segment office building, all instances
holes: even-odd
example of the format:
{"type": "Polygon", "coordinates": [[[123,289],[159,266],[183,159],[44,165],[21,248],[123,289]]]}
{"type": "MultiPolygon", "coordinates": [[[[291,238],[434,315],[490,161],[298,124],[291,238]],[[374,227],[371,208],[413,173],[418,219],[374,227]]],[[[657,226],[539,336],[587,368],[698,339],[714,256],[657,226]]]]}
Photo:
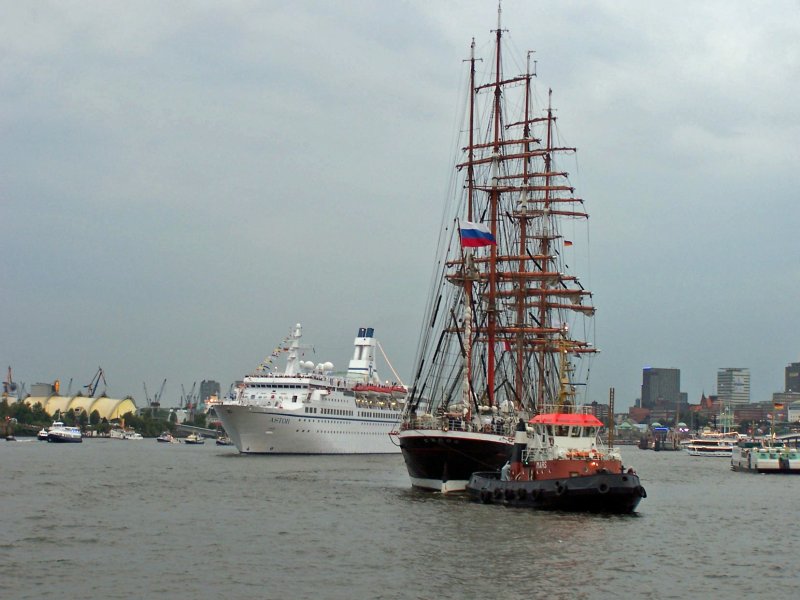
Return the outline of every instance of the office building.
{"type": "Polygon", "coordinates": [[[743,368],[720,368],[717,374],[717,397],[726,405],[737,405],[750,403],[750,376],[749,369],[743,368]]]}
{"type": "Polygon", "coordinates": [[[648,367],[643,369],[643,377],[641,401],[641,407],[651,409],[657,406],[670,405],[674,407],[681,401],[680,382],[680,370],[673,368],[656,368],[648,367]]]}
{"type": "Polygon", "coordinates": [[[790,393],[791,392],[800,393],[800,363],[790,363],[785,369],[785,387],[784,392],[790,393]]]}

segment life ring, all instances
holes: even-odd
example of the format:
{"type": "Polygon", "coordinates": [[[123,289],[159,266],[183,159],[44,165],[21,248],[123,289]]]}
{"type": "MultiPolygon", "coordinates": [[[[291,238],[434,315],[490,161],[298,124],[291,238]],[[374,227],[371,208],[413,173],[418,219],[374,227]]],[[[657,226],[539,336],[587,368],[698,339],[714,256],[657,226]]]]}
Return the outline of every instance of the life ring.
{"type": "Polygon", "coordinates": [[[604,494],[608,493],[609,489],[609,487],[607,483],[603,482],[601,482],[598,487],[598,493],[600,494],[604,494]]]}

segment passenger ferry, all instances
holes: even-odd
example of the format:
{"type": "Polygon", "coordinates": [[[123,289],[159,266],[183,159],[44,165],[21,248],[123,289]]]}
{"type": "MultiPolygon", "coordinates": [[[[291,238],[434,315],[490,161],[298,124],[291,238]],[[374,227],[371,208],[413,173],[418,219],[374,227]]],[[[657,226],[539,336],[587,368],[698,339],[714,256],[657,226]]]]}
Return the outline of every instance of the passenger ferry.
{"type": "Polygon", "coordinates": [[[335,375],[331,362],[317,363],[302,360],[302,327],[299,323],[273,354],[272,358],[283,352],[289,353],[283,373],[271,373],[270,358],[259,366],[256,372],[245,377],[243,382],[232,396],[214,405],[214,409],[230,439],[242,454],[366,454],[397,453],[401,450],[390,433],[398,422],[403,411],[406,389],[402,384],[381,382],[375,367],[375,350],[377,346],[373,328],[360,328],[354,342],[354,353],[345,376],[335,375]]]}
{"type": "Polygon", "coordinates": [[[739,437],[737,433],[721,433],[704,430],[700,435],[689,440],[689,442],[684,446],[690,456],[731,457],[734,447],[739,443],[739,437]]]}
{"type": "Polygon", "coordinates": [[[736,471],[759,473],[800,474],[800,450],[798,446],[798,434],[791,434],[777,438],[773,438],[754,440],[742,440],[734,447],[731,458],[731,470],[736,471]]]}
{"type": "Polygon", "coordinates": [[[80,428],[73,426],[67,426],[62,422],[54,422],[50,428],[49,427],[47,441],[55,443],[82,443],[82,434],[80,428]]]}

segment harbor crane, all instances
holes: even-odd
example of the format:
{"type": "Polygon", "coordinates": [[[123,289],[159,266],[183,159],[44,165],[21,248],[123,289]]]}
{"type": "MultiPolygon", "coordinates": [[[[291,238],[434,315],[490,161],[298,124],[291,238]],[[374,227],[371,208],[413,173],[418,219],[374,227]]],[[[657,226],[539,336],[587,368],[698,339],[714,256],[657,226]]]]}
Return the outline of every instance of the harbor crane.
{"type": "Polygon", "coordinates": [[[162,383],[158,393],[154,396],[152,406],[156,407],[160,407],[162,397],[167,379],[165,378],[162,383]]]}
{"type": "Polygon", "coordinates": [[[195,380],[190,391],[188,395],[182,383],[181,386],[182,392],[181,402],[181,406],[191,411],[196,405],[195,390],[197,383],[195,380]]]}
{"type": "Polygon", "coordinates": [[[162,383],[160,388],[158,392],[151,398],[147,390],[146,384],[147,383],[143,382],[143,386],[146,400],[147,404],[153,414],[160,406],[162,397],[167,379],[165,378],[162,383]]]}
{"type": "Polygon", "coordinates": [[[100,382],[101,380],[104,388],[102,393],[105,393],[107,384],[102,367],[98,367],[98,370],[88,385],[84,386],[87,390],[88,397],[93,397],[96,392],[100,382]]]}

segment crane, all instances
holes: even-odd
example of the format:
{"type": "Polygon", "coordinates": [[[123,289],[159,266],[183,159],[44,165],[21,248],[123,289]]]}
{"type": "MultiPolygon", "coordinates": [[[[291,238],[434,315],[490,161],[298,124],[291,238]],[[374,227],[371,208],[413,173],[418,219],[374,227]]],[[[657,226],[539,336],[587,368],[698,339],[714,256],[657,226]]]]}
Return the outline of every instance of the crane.
{"type": "Polygon", "coordinates": [[[165,378],[162,383],[158,393],[154,395],[153,399],[152,406],[156,407],[160,407],[162,397],[167,379],[165,378]]]}
{"type": "Polygon", "coordinates": [[[88,385],[84,386],[84,388],[87,388],[87,392],[89,397],[93,397],[96,392],[101,380],[103,382],[104,388],[103,392],[105,393],[105,388],[107,385],[102,367],[98,367],[98,370],[88,385]]]}
{"type": "Polygon", "coordinates": [[[197,384],[196,380],[193,384],[187,397],[187,407],[191,409],[195,407],[196,401],[196,395],[195,391],[197,384]]]}
{"type": "Polygon", "coordinates": [[[147,405],[151,410],[154,415],[156,410],[160,407],[161,399],[167,379],[165,378],[162,383],[160,388],[158,392],[151,398],[148,392],[145,381],[143,385],[147,405]]]}

